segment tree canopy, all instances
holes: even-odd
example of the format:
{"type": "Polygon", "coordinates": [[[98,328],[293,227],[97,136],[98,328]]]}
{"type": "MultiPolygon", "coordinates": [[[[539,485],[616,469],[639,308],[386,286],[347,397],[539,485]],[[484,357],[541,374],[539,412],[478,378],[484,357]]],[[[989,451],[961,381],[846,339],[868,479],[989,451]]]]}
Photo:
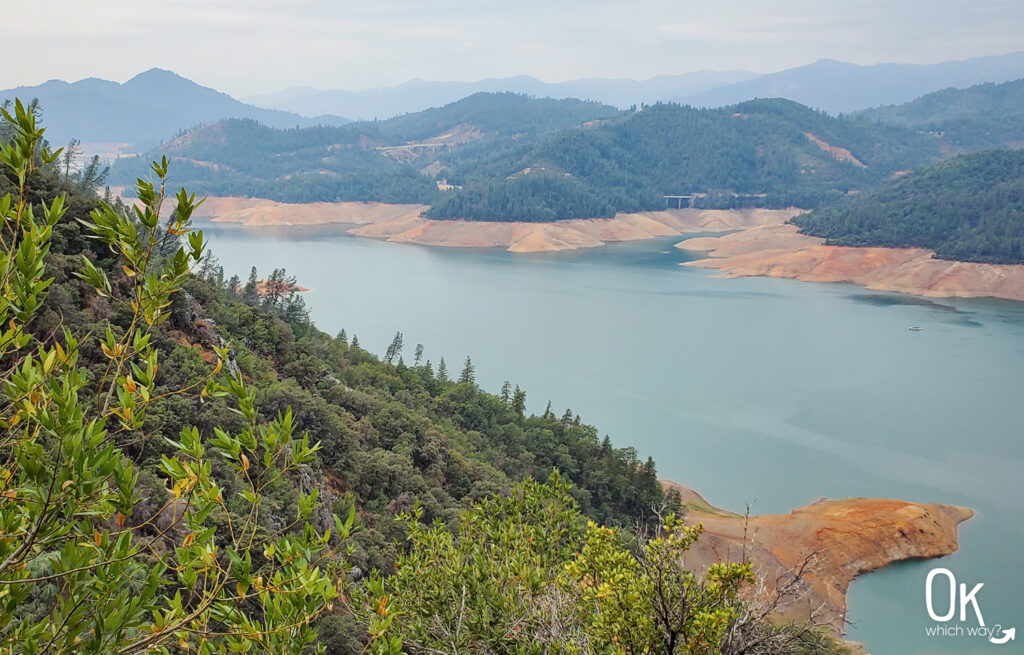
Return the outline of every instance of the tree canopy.
{"type": "Polygon", "coordinates": [[[1024,151],[995,149],[955,157],[887,183],[878,189],[794,219],[805,233],[826,237],[831,244],[854,246],[921,247],[935,250],[937,257],[952,260],[1015,264],[1024,263],[1024,151]]]}

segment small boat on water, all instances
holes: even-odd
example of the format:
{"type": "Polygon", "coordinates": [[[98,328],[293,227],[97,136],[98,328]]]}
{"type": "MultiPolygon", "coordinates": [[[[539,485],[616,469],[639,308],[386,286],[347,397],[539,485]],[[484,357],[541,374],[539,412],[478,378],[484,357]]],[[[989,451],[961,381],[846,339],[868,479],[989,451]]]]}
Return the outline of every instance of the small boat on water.
{"type": "Polygon", "coordinates": [[[908,328],[908,330],[916,332],[916,331],[920,331],[923,329],[919,326],[913,325],[908,328]]]}

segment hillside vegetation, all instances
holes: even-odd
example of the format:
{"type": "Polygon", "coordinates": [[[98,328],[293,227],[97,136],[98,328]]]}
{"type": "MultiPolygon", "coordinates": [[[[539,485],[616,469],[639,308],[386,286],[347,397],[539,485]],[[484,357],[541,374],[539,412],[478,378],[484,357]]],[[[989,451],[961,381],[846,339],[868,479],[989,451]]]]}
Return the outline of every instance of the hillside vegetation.
{"type": "MultiPolygon", "coordinates": [[[[572,100],[540,100],[512,94],[478,94],[451,105],[385,121],[352,124],[344,127],[273,130],[250,121],[225,121],[184,134],[166,147],[176,164],[176,180],[210,194],[258,196],[285,201],[348,200],[432,203],[431,218],[540,221],[607,216],[619,212],[665,208],[664,195],[702,194],[697,204],[718,207],[746,205],[811,207],[882,180],[897,170],[915,167],[939,157],[937,140],[909,129],[833,117],[785,100],[753,101],[725,109],[703,110],[675,105],[656,105],[624,113],[603,105],[572,100]],[[465,188],[439,194],[436,178],[465,188]]],[[[145,159],[119,161],[113,172],[113,181],[127,184],[141,172],[145,159]]]]}
{"type": "Polygon", "coordinates": [[[773,606],[748,603],[740,591],[754,579],[749,563],[714,564],[696,573],[682,568],[683,557],[701,531],[678,523],[679,496],[662,494],[653,462],[612,444],[571,412],[526,415],[524,392],[507,384],[496,396],[478,388],[470,358],[453,381],[443,360],[432,366],[418,346],[406,364],[401,334],[381,359],[360,348],[356,336],[331,337],[316,329],[285,271],[227,281],[189,221],[197,199],[181,189],[173,216],[160,218],[169,171],[166,159],[151,165],[152,181],[138,181],[138,207],[101,201],[90,187],[62,179],[35,116],[19,103],[0,134],[0,271],[8,282],[0,291],[0,358],[5,362],[0,409],[0,652],[18,654],[234,652],[376,654],[453,652],[714,655],[816,655],[841,650],[813,624],[776,624],[768,619],[773,606]],[[636,523],[640,533],[615,528],[636,523]]]}
{"type": "MultiPolygon", "coordinates": [[[[576,100],[533,99],[512,94],[477,94],[440,109],[433,109],[388,120],[354,123],[345,126],[276,130],[252,120],[227,120],[187,132],[162,148],[175,161],[176,181],[203,193],[263,197],[287,202],[334,201],[431,202],[437,191],[432,166],[442,154],[457,148],[472,152],[501,152],[523,143],[531,143],[548,132],[615,116],[618,110],[604,105],[576,100]]],[[[147,168],[148,157],[119,161],[112,172],[115,183],[129,184],[147,168]]]]}
{"type": "Polygon", "coordinates": [[[1015,264],[1024,263],[1024,151],[995,149],[955,157],[923,169],[832,207],[821,209],[793,220],[805,233],[826,237],[829,244],[859,246],[923,247],[935,250],[937,257],[955,260],[1015,264]]]}
{"type": "Polygon", "coordinates": [[[810,207],[879,181],[899,169],[917,166],[939,155],[933,139],[905,129],[834,118],[786,100],[750,101],[727,109],[705,110],[668,104],[650,106],[592,126],[553,133],[535,146],[472,161],[456,151],[441,161],[452,169],[449,180],[465,185],[462,191],[441,196],[427,215],[433,218],[544,221],[575,217],[610,216],[616,212],[665,209],[664,195],[708,194],[696,200],[698,206],[725,207],[745,206],[810,207]]]}
{"type": "Polygon", "coordinates": [[[1024,143],[1024,79],[999,84],[983,84],[964,89],[951,88],[930,93],[906,104],[885,106],[858,112],[857,116],[868,120],[925,131],[939,136],[946,147],[957,152],[1004,146],[1021,147],[1024,143]]]}

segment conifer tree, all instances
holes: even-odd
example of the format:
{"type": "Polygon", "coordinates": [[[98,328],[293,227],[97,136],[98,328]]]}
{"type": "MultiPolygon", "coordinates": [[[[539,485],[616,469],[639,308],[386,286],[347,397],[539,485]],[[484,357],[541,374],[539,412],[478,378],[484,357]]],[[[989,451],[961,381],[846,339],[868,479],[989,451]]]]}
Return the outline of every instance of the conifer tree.
{"type": "Polygon", "coordinates": [[[512,397],[511,407],[514,412],[521,417],[524,417],[525,410],[526,394],[517,384],[512,397]]]}
{"type": "Polygon", "coordinates": [[[258,282],[259,284],[257,268],[253,266],[250,271],[248,279],[242,291],[242,301],[249,305],[256,306],[259,302],[258,282]]]}
{"type": "Polygon", "coordinates": [[[392,341],[389,345],[383,359],[388,364],[394,364],[395,360],[400,356],[403,346],[403,334],[397,331],[392,341]]]}
{"type": "Polygon", "coordinates": [[[459,381],[461,383],[468,383],[472,384],[475,383],[475,369],[469,356],[467,356],[464,365],[464,367],[460,374],[459,381]]]}

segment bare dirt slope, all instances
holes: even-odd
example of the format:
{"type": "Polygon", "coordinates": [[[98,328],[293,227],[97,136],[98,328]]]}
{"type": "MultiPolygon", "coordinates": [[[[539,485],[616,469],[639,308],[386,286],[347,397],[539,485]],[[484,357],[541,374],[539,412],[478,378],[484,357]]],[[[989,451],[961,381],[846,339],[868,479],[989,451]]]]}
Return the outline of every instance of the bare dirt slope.
{"type": "Polygon", "coordinates": [[[765,209],[719,210],[684,209],[619,215],[606,219],[575,219],[546,223],[514,222],[436,221],[422,218],[415,220],[403,217],[392,220],[376,221],[371,225],[350,230],[356,235],[424,245],[461,247],[504,248],[512,252],[545,252],[595,247],[611,242],[639,240],[705,231],[721,231],[781,223],[797,214],[799,210],[769,210],[765,209]]]}
{"type": "Polygon", "coordinates": [[[1024,301],[1024,266],[960,262],[936,259],[930,250],[914,248],[846,247],[824,245],[823,239],[800,234],[795,225],[761,226],[722,236],[692,238],[677,244],[680,249],[708,252],[709,258],[689,263],[685,265],[719,270],[729,277],[756,276],[782,277],[815,282],[851,282],[873,289],[900,292],[933,297],[991,297],[1024,301]]]}
{"type": "Polygon", "coordinates": [[[451,247],[503,248],[513,252],[543,252],[598,247],[608,242],[637,240],[699,232],[735,230],[761,225],[779,224],[798,214],[799,210],[770,210],[766,209],[714,210],[683,209],[620,215],[606,219],[574,219],[548,223],[514,222],[439,221],[420,217],[426,206],[361,202],[350,202],[294,204],[254,198],[209,197],[195,214],[195,219],[249,226],[273,226],[308,225],[339,223],[357,225],[349,231],[354,235],[398,242],[451,247]]]}
{"type": "Polygon", "coordinates": [[[958,506],[934,503],[922,504],[890,499],[854,498],[843,500],[823,500],[783,515],[744,517],[714,508],[695,492],[674,482],[662,481],[665,487],[678,489],[687,508],[686,523],[703,525],[704,533],[687,561],[689,567],[702,568],[716,561],[752,561],[761,586],[755,585],[754,592],[767,597],[782,591],[795,582],[793,572],[803,570],[802,577],[780,604],[778,613],[786,619],[805,620],[813,610],[821,623],[830,625],[841,635],[845,630],[846,591],[855,577],[900,560],[946,556],[958,550],[958,525],[973,516],[972,510],[958,506]]]}

